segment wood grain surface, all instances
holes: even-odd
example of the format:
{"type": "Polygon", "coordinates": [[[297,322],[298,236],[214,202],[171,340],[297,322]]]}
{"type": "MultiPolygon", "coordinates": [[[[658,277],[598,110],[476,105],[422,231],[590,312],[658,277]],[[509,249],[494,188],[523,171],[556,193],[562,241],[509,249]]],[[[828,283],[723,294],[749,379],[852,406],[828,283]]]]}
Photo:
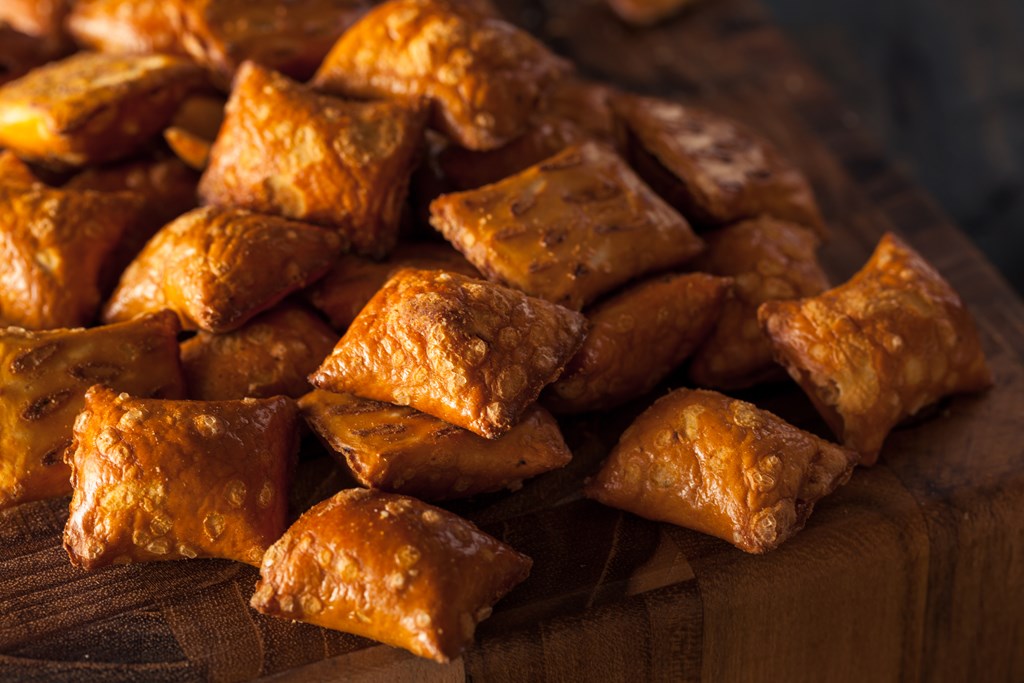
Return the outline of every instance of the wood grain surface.
{"type": "MultiPolygon", "coordinates": [[[[0,679],[17,681],[244,680],[265,676],[274,681],[383,680],[668,680],[749,681],[1024,680],[1024,403],[1024,307],[996,272],[918,189],[892,169],[815,74],[804,65],[754,0],[718,0],[675,21],[643,32],[623,27],[595,0],[502,3],[511,17],[575,60],[584,72],[627,88],[704,104],[734,115],[770,137],[810,173],[834,233],[822,256],[833,281],[843,281],[861,265],[884,230],[902,234],[942,271],[975,312],[998,385],[984,395],[951,399],[891,435],[877,467],[856,472],[849,484],[819,505],[805,530],[772,554],[751,557],[716,539],[615,511],[581,499],[580,486],[649,397],[612,414],[564,423],[575,458],[568,468],[528,482],[522,491],[450,506],[535,559],[534,572],[480,627],[476,646],[462,658],[444,667],[356,637],[261,616],[246,607],[256,579],[255,569],[225,561],[196,561],[113,567],[90,575],[70,567],[58,538],[66,517],[67,499],[30,504],[0,514],[0,679]]],[[[749,391],[741,396],[823,435],[826,430],[795,386],[781,385],[749,391]]],[[[329,461],[310,447],[293,501],[298,510],[346,485],[329,461]]]]}

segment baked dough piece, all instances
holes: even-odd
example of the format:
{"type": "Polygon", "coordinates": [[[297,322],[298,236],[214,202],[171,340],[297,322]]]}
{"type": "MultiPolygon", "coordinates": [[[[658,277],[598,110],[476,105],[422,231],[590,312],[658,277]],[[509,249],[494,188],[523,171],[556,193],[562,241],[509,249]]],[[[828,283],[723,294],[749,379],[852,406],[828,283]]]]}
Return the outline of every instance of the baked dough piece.
{"type": "Polygon", "coordinates": [[[492,605],[528,576],[533,561],[458,516],[406,496],[350,488],[311,508],[266,552],[251,605],[260,612],[369,637],[442,663],[455,659],[472,640],[477,624],[491,614],[492,605]]]}
{"type": "Polygon", "coordinates": [[[285,397],[208,402],[134,398],[96,385],[85,394],[85,407],[74,423],[74,442],[64,457],[72,469],[73,494],[63,544],[73,565],[89,570],[112,564],[208,557],[228,559],[259,566],[264,551],[286,531],[288,489],[298,450],[298,419],[294,402],[285,397]]]}
{"type": "Polygon", "coordinates": [[[443,500],[467,497],[506,488],[516,491],[524,480],[568,464],[572,456],[563,439],[557,423],[547,411],[535,404],[525,411],[521,421],[500,439],[490,440],[411,408],[359,398],[352,395],[316,390],[299,399],[299,406],[307,422],[343,466],[347,467],[361,484],[372,488],[410,495],[425,500],[443,500]]]}
{"type": "Polygon", "coordinates": [[[86,330],[81,329],[29,332],[16,328],[0,329],[0,383],[4,387],[0,395],[0,509],[25,502],[64,495],[71,493],[70,471],[62,459],[63,450],[71,443],[73,421],[83,405],[85,391],[98,381],[107,384],[117,391],[129,391],[139,395],[181,399],[185,394],[179,361],[177,340],[178,324],[174,314],[164,312],[125,323],[86,330]]]}
{"type": "Polygon", "coordinates": [[[770,337],[775,357],[797,381],[844,445],[861,452],[863,465],[873,464],[889,431],[901,421],[948,394],[979,391],[991,385],[992,379],[971,314],[948,283],[913,249],[892,233],[884,235],[868,263],[848,282],[818,296],[802,300],[765,302],[757,312],[763,331],[770,337]]]}
{"type": "Polygon", "coordinates": [[[804,175],[781,156],[774,146],[734,120],[711,112],[669,101],[625,94],[614,101],[631,135],[630,160],[643,178],[685,216],[697,224],[720,225],[767,214],[824,232],[824,224],[810,185],[804,175]]]}
{"type": "Polygon", "coordinates": [[[140,160],[89,168],[73,177],[64,185],[63,189],[90,190],[102,192],[133,192],[143,200],[142,218],[130,224],[122,235],[101,276],[104,292],[108,294],[116,284],[119,276],[154,234],[168,222],[196,207],[196,191],[199,175],[178,159],[172,157],[140,160]]]}
{"type": "Polygon", "coordinates": [[[366,0],[305,0],[284,4],[279,0],[172,0],[170,4],[181,33],[182,46],[198,63],[209,69],[221,85],[228,85],[240,65],[247,59],[304,81],[310,78],[340,35],[372,4],[366,0]]]}
{"type": "Polygon", "coordinates": [[[695,4],[700,0],[608,0],[608,4],[619,17],[628,23],[639,26],[649,26],[661,22],[685,8],[695,4]]]}
{"type": "Polygon", "coordinates": [[[568,364],[562,376],[547,389],[544,404],[556,413],[573,413],[609,409],[650,391],[684,361],[707,336],[718,319],[722,304],[731,288],[731,280],[698,273],[660,276],[632,286],[587,311],[590,330],[584,344],[568,364]]]}
{"type": "Polygon", "coordinates": [[[597,475],[586,484],[585,495],[602,503],[657,521],[666,521],[718,537],[751,554],[771,551],[802,528],[816,503],[848,480],[858,459],[857,454],[823,440],[745,402],[711,391],[679,389],[658,400],[627,429],[597,475]]]}
{"type": "Polygon", "coordinates": [[[698,385],[723,389],[740,389],[784,374],[772,358],[771,345],[762,333],[757,321],[757,308],[762,302],[778,299],[789,299],[816,295],[828,288],[828,281],[815,256],[819,241],[812,232],[793,223],[764,217],[739,223],[705,234],[709,249],[694,262],[695,268],[717,275],[734,277],[733,296],[724,303],[718,322],[709,338],[695,353],[690,364],[690,378],[698,385]]]}
{"type": "Polygon", "coordinates": [[[241,67],[226,112],[226,118],[210,154],[210,161],[199,187],[204,203],[247,208],[335,228],[347,236],[357,252],[382,257],[394,247],[409,180],[422,140],[426,111],[420,107],[389,102],[356,102],[320,95],[289,79],[249,62],[241,67]]]}
{"type": "Polygon", "coordinates": [[[343,247],[342,239],[334,232],[306,224],[238,209],[204,207],[185,214],[160,230],[125,271],[117,288],[106,305],[103,315],[107,323],[129,319],[141,313],[168,308],[179,314],[184,329],[201,329],[216,333],[228,332],[239,327],[256,314],[273,306],[290,293],[306,286],[324,274],[343,247]]]}
{"type": "Polygon", "coordinates": [[[134,153],[167,125],[183,98],[201,83],[201,70],[186,60],[166,55],[127,56],[83,52],[39,68],[0,88],[0,144],[14,151],[22,158],[54,166],[81,166],[124,158],[134,153]]]}
{"type": "Polygon", "coordinates": [[[92,322],[101,302],[100,274],[123,234],[140,221],[143,210],[143,199],[131,193],[103,193],[52,189],[39,184],[29,187],[0,184],[0,325],[14,325],[31,329],[41,329],[82,326],[92,322]]]}
{"type": "Polygon", "coordinates": [[[285,303],[255,318],[236,330],[223,334],[214,334],[202,331],[181,345],[182,362],[191,399],[221,400],[282,395],[298,398],[310,390],[307,377],[331,351],[339,336],[317,316],[301,307],[285,303]]]}
{"type": "Polygon", "coordinates": [[[307,297],[314,306],[326,315],[336,329],[343,330],[347,328],[366,304],[394,272],[404,267],[445,270],[479,278],[479,272],[456,250],[444,243],[401,243],[385,261],[376,261],[350,254],[341,255],[327,275],[306,290],[307,297]]]}
{"type": "Polygon", "coordinates": [[[79,45],[101,52],[138,54],[159,53],[185,55],[172,11],[173,2],[169,0],[74,0],[67,22],[68,31],[79,45]]]}
{"type": "Polygon", "coordinates": [[[339,39],[318,71],[312,83],[319,89],[356,97],[427,97],[433,106],[432,126],[468,149],[485,150],[501,146],[522,133],[542,91],[569,70],[568,65],[526,32],[473,8],[471,4],[444,0],[391,0],[376,7],[339,39]]]}
{"type": "Polygon", "coordinates": [[[456,190],[472,189],[500,181],[548,158],[568,147],[590,140],[600,141],[617,148],[624,147],[624,133],[612,107],[613,90],[609,86],[574,78],[569,78],[555,83],[545,91],[525,133],[505,145],[494,150],[479,152],[448,144],[439,154],[437,162],[440,169],[456,190]]]}
{"type": "Polygon", "coordinates": [[[392,277],[359,314],[328,358],[310,380],[319,389],[352,393],[367,398],[412,407],[488,438],[499,438],[516,424],[527,407],[534,402],[544,386],[555,380],[585,338],[587,324],[583,315],[504,287],[449,272],[403,269],[392,277]]]}
{"type": "Polygon", "coordinates": [[[475,190],[441,196],[431,203],[431,223],[490,279],[576,310],[633,278],[680,265],[700,252],[704,246],[684,219],[649,189],[611,149],[594,142],[571,148],[504,181],[475,190]]]}

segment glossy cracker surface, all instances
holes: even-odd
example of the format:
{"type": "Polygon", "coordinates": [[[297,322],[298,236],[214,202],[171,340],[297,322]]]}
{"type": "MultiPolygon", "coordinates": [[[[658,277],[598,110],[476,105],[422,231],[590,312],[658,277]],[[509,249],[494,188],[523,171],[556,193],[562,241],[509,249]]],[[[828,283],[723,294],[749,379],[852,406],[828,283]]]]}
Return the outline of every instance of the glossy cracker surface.
{"type": "Polygon", "coordinates": [[[648,188],[610,148],[593,142],[568,149],[512,177],[475,190],[441,196],[431,204],[431,223],[490,279],[577,310],[604,293],[636,277],[682,264],[704,248],[685,220],[648,188]]]}
{"type": "Polygon", "coordinates": [[[356,102],[320,95],[299,84],[250,62],[240,68],[219,134],[211,150],[209,164],[200,183],[200,194],[205,203],[246,208],[335,228],[349,238],[356,251],[378,257],[386,255],[397,241],[399,221],[411,171],[422,141],[425,112],[414,102],[356,102]]]}
{"type": "Polygon", "coordinates": [[[497,438],[513,427],[544,386],[557,378],[566,362],[577,351],[586,333],[586,318],[562,307],[501,286],[448,272],[404,269],[393,276],[362,311],[310,381],[319,388],[412,407],[489,438],[497,438]]]}
{"type": "Polygon", "coordinates": [[[309,509],[266,554],[251,605],[261,612],[369,637],[443,663],[456,658],[471,641],[478,622],[490,616],[492,605],[528,576],[532,561],[456,515],[405,496],[351,488],[309,509]]]}
{"type": "Polygon", "coordinates": [[[176,335],[179,328],[175,315],[165,312],[120,324],[96,328],[31,332],[15,328],[0,330],[0,452],[0,509],[24,502],[65,495],[71,492],[70,471],[62,459],[64,449],[71,443],[73,422],[83,404],[86,390],[96,383],[104,383],[119,391],[127,391],[138,395],[171,398],[184,398],[184,384],[179,361],[176,335]]]}
{"type": "Polygon", "coordinates": [[[110,564],[213,557],[258,565],[264,552],[286,529],[288,492],[298,447],[297,412],[293,401],[284,397],[211,402],[138,399],[98,386],[87,391],[84,409],[74,423],[74,444],[65,457],[72,470],[73,495],[63,543],[73,564],[89,570],[110,564]]]}
{"type": "Polygon", "coordinates": [[[586,312],[591,329],[582,347],[567,365],[562,377],[549,387],[544,398],[545,405],[558,413],[574,413],[612,408],[651,390],[685,360],[713,329],[732,284],[730,280],[698,273],[660,276],[629,287],[586,312]]]}
{"type": "Polygon", "coordinates": [[[484,150],[501,146],[525,131],[531,111],[546,86],[569,70],[569,66],[530,35],[465,3],[442,0],[391,0],[375,8],[341,37],[317,72],[312,84],[322,90],[357,97],[427,97],[433,107],[432,126],[467,149],[484,150]]]}
{"type": "Polygon", "coordinates": [[[973,320],[956,293],[934,268],[903,241],[891,233],[884,236],[867,264],[848,282],[816,297],[792,301],[773,301],[762,304],[758,312],[759,321],[772,343],[774,355],[796,380],[843,443],[861,453],[865,464],[874,463],[889,431],[901,421],[948,394],[979,391],[993,382],[973,320]]]}
{"type": "Polygon", "coordinates": [[[108,322],[129,319],[140,313],[168,308],[178,313],[184,328],[221,333],[235,329],[258,313],[271,307],[290,293],[304,287],[325,273],[343,246],[342,239],[334,232],[311,225],[237,209],[207,207],[188,212],[160,230],[125,271],[117,288],[105,306],[104,317],[108,322]]]}
{"type": "Polygon", "coordinates": [[[187,60],[167,55],[117,55],[81,52],[63,60],[45,65],[0,88],[0,144],[15,151],[24,158],[56,166],[80,166],[123,158],[136,152],[150,139],[165,127],[186,95],[202,83],[201,71],[187,60]]]}
{"type": "Polygon", "coordinates": [[[712,112],[663,100],[625,94],[616,100],[616,106],[631,135],[631,160],[648,183],[694,223],[720,225],[764,214],[804,225],[821,232],[824,226],[811,186],[803,174],[787,160],[768,142],[738,122],[712,112]]]}
{"type": "Polygon", "coordinates": [[[658,400],[627,429],[595,478],[587,483],[586,496],[652,520],[665,521],[722,538],[750,554],[771,551],[802,528],[817,502],[849,479],[858,455],[798,429],[779,418],[748,403],[710,391],[679,389],[658,400]]]}
{"type": "Polygon", "coordinates": [[[784,375],[772,357],[771,345],[763,334],[757,321],[757,307],[765,301],[813,296],[828,288],[828,281],[815,255],[820,240],[810,231],[798,225],[770,218],[763,217],[738,223],[704,234],[709,249],[694,262],[694,268],[717,275],[732,277],[734,281],[733,296],[724,302],[719,319],[711,335],[694,355],[690,365],[690,377],[697,385],[722,389],[738,389],[784,375]]]}
{"type": "Polygon", "coordinates": [[[36,329],[83,326],[93,321],[101,302],[101,273],[116,251],[125,233],[134,230],[143,217],[143,199],[133,193],[107,193],[53,189],[38,183],[27,187],[16,183],[0,185],[0,324],[36,329]]]}
{"type": "Polygon", "coordinates": [[[296,399],[310,390],[307,377],[331,351],[339,336],[316,315],[298,306],[285,303],[254,318],[236,330],[221,335],[202,331],[181,345],[181,356],[190,398],[204,400],[223,400],[249,397],[264,398],[282,394],[296,399]]]}
{"type": "Polygon", "coordinates": [[[518,489],[523,480],[566,465],[572,458],[557,424],[547,411],[536,404],[528,408],[519,423],[499,439],[490,440],[411,408],[361,398],[351,395],[316,390],[301,398],[299,406],[307,422],[337,458],[365,486],[431,500],[462,498],[506,488],[518,489]]]}

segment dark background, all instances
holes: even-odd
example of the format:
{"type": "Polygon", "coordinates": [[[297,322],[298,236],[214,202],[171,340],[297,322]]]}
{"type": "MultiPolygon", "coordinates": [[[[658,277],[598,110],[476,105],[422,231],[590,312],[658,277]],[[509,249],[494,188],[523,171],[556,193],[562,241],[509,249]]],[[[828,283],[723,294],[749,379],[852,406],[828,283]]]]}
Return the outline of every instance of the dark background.
{"type": "Polygon", "coordinates": [[[906,167],[987,254],[1019,292],[1024,292],[1024,0],[763,0],[786,32],[863,123],[884,144],[895,161],[906,167]]]}

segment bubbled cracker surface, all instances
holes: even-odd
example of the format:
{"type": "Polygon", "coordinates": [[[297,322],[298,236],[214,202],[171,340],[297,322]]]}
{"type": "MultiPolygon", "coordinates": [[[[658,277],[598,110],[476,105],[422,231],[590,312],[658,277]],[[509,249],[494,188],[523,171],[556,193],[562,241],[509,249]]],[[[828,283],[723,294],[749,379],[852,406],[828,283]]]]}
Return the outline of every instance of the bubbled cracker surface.
{"type": "Polygon", "coordinates": [[[895,424],[949,393],[981,390],[992,382],[973,320],[955,292],[927,262],[894,235],[885,236],[864,268],[844,285],[807,300],[765,303],[759,311],[760,322],[772,340],[776,356],[803,387],[846,445],[861,452],[869,464],[874,461],[888,432],[895,424]]]}
{"type": "Polygon", "coordinates": [[[535,400],[542,387],[557,378],[563,367],[582,342],[587,324],[581,315],[510,289],[453,273],[405,269],[396,274],[366,306],[311,381],[320,388],[354,393],[367,398],[408,405],[492,439],[512,428],[526,407],[535,400]]]}
{"type": "Polygon", "coordinates": [[[471,191],[444,195],[431,203],[431,223],[488,278],[576,310],[632,278],[679,265],[702,251],[703,242],[693,233],[688,223],[644,184],[611,149],[595,142],[569,148],[545,161],[501,182],[471,191]]]}
{"type": "Polygon", "coordinates": [[[587,496],[651,519],[667,521],[723,538],[747,552],[761,553],[772,549],[802,528],[815,503],[847,480],[857,460],[857,455],[796,428],[768,412],[715,392],[680,389],[660,399],[628,428],[595,479],[587,485],[587,496]]]}

